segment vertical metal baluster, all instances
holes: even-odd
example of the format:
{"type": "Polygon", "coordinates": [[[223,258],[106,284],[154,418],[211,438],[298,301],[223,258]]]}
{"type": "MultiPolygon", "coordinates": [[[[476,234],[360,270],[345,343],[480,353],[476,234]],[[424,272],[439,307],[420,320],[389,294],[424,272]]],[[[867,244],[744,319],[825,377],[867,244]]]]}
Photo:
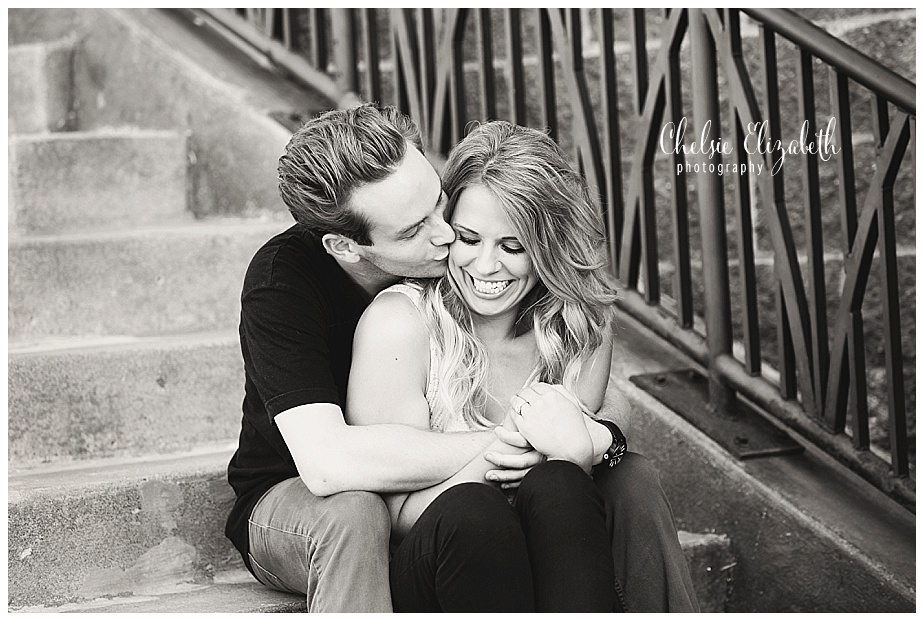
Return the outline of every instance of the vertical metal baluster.
{"type": "MultiPolygon", "coordinates": [[[[673,294],[677,303],[677,324],[686,330],[693,327],[693,306],[689,222],[689,207],[687,197],[687,178],[684,170],[685,160],[683,153],[673,149],[671,164],[673,170],[677,172],[671,185],[674,257],[673,294]]],[[[670,58],[666,76],[666,99],[665,108],[671,122],[677,127],[683,115],[683,103],[681,89],[679,53],[670,58]]],[[[665,10],[665,24],[670,11],[665,10]]]]}
{"type": "MultiPolygon", "coordinates": [[[[730,354],[732,350],[730,300],[728,276],[727,243],[725,225],[724,195],[720,177],[708,171],[708,164],[721,165],[721,156],[717,153],[711,160],[701,155],[700,159],[704,169],[697,176],[698,199],[700,207],[706,335],[710,361],[709,386],[710,407],[714,410],[725,410],[734,400],[734,392],[720,381],[713,365],[720,356],[730,354]]],[[[693,116],[698,132],[702,131],[708,144],[717,139],[720,132],[715,43],[702,9],[691,9],[689,25],[691,36],[693,116]],[[704,128],[710,122],[709,132],[704,128]]]]}
{"type": "Polygon", "coordinates": [[[419,93],[422,116],[421,129],[428,147],[432,147],[432,132],[433,106],[432,99],[435,81],[435,63],[433,13],[433,9],[427,8],[421,8],[416,11],[418,47],[418,58],[417,62],[420,88],[419,93]]]}
{"type": "Polygon", "coordinates": [[[379,58],[378,16],[376,8],[362,9],[364,17],[364,35],[366,68],[365,85],[365,96],[368,101],[381,102],[381,72],[379,58]]]}
{"type": "Polygon", "coordinates": [[[409,113],[408,98],[407,91],[404,84],[405,78],[401,65],[404,52],[400,47],[398,31],[399,25],[399,20],[403,20],[402,9],[393,8],[389,10],[389,37],[393,67],[393,104],[400,110],[405,113],[409,113]]]}
{"type": "Polygon", "coordinates": [[[481,73],[481,112],[482,120],[496,119],[496,95],[493,60],[493,48],[490,9],[477,9],[478,23],[478,31],[480,40],[479,51],[479,57],[481,73]]]}
{"type": "Polygon", "coordinates": [[[541,117],[542,122],[549,131],[550,136],[554,139],[558,140],[558,128],[556,110],[555,77],[552,44],[552,36],[547,11],[556,9],[536,9],[538,22],[537,35],[537,53],[539,61],[539,81],[541,89],[540,97],[541,117]]]}
{"type": "MultiPolygon", "coordinates": [[[[797,396],[795,350],[785,302],[785,297],[780,280],[780,262],[786,259],[774,255],[774,269],[776,281],[774,294],[777,317],[777,344],[779,356],[780,383],[779,387],[781,396],[789,401],[797,396]]],[[[775,37],[774,32],[761,24],[760,29],[764,92],[763,105],[766,124],[765,138],[773,145],[780,140],[781,130],[779,95],[779,84],[775,37]]],[[[771,178],[772,197],[764,197],[764,200],[772,201],[779,212],[785,209],[784,173],[782,169],[771,178]]],[[[771,166],[776,163],[771,161],[771,166]]]]}
{"type": "Polygon", "coordinates": [[[329,49],[326,22],[326,9],[312,9],[312,20],[314,40],[315,58],[315,67],[319,70],[326,73],[329,60],[329,49]]]}
{"type": "Polygon", "coordinates": [[[605,188],[607,209],[604,215],[609,244],[610,268],[614,274],[618,274],[619,243],[621,238],[624,213],[618,99],[614,45],[613,10],[606,8],[599,8],[600,67],[601,83],[601,101],[604,102],[602,137],[603,141],[605,188]]]}
{"type": "Polygon", "coordinates": [[[285,8],[281,9],[282,13],[282,40],[283,44],[287,50],[293,50],[292,23],[292,12],[296,9],[285,8]]]}
{"type": "MultiPolygon", "coordinates": [[[[909,117],[905,115],[893,131],[901,132],[899,143],[905,143],[893,153],[882,184],[882,198],[877,215],[879,226],[878,248],[880,261],[884,328],[884,341],[888,398],[892,464],[893,474],[899,477],[909,476],[908,442],[905,403],[898,286],[893,187],[910,129],[909,117]]],[[[884,141],[889,132],[886,100],[876,95],[875,107],[881,113],[874,116],[874,131],[878,139],[884,141]]]]}
{"type": "MultiPolygon", "coordinates": [[[[847,334],[848,342],[844,357],[847,368],[841,370],[841,375],[848,379],[846,390],[840,389],[835,402],[826,404],[826,425],[835,433],[842,433],[846,426],[847,412],[851,415],[854,446],[861,450],[869,450],[869,419],[862,309],[851,312],[851,320],[847,334]]],[[[857,232],[857,211],[851,112],[849,96],[849,82],[847,76],[829,67],[829,81],[832,104],[836,112],[837,126],[837,141],[840,151],[837,161],[839,202],[841,209],[841,219],[844,241],[844,262],[851,255],[857,232]]]]}
{"type": "Polygon", "coordinates": [[[523,68],[523,54],[520,9],[505,9],[506,17],[506,40],[507,44],[506,55],[508,98],[512,122],[519,125],[527,125],[526,110],[526,97],[523,68]]]}
{"type": "MultiPolygon", "coordinates": [[[[562,61],[562,72],[571,71],[578,74],[582,71],[583,60],[582,56],[581,27],[581,20],[580,9],[560,9],[564,17],[565,30],[568,41],[572,63],[572,67],[566,67],[562,61]]],[[[579,141],[579,131],[576,125],[579,113],[578,108],[581,104],[578,93],[571,92],[567,87],[568,82],[565,78],[566,92],[571,110],[572,125],[571,130],[573,156],[580,172],[586,176],[585,163],[583,159],[581,145],[579,141]]]]}
{"type": "Polygon", "coordinates": [[[271,39],[276,38],[276,33],[277,21],[275,20],[277,8],[268,8],[264,10],[264,22],[265,20],[264,33],[271,39]]]}
{"type": "MultiPolygon", "coordinates": [[[[817,153],[808,152],[803,155],[802,161],[805,220],[808,263],[806,284],[811,329],[810,340],[812,367],[812,381],[815,399],[814,409],[818,417],[823,417],[829,364],[829,350],[827,325],[825,272],[817,153]]],[[[816,139],[816,129],[813,61],[812,54],[801,50],[797,67],[797,95],[804,121],[805,144],[816,139]]]]}
{"type": "Polygon", "coordinates": [[[465,42],[464,38],[466,22],[470,13],[469,9],[461,8],[459,12],[457,26],[453,34],[452,57],[451,61],[452,67],[450,85],[450,99],[452,119],[451,146],[459,142],[464,134],[464,127],[466,120],[466,98],[464,59],[465,42]]]}
{"type": "MultiPolygon", "coordinates": [[[[636,206],[638,210],[636,224],[638,230],[640,245],[640,261],[645,268],[641,273],[646,301],[651,305],[659,300],[659,292],[652,292],[651,271],[657,269],[656,243],[651,238],[656,235],[653,214],[654,209],[653,198],[653,181],[652,158],[646,158],[641,171],[642,179],[639,201],[636,206]]],[[[635,96],[634,106],[637,117],[641,118],[649,88],[648,59],[646,44],[646,22],[644,9],[633,9],[631,13],[630,36],[633,53],[632,65],[634,74],[635,96]]],[[[637,286],[635,269],[631,269],[632,275],[630,286],[637,286]]]]}
{"type": "Polygon", "coordinates": [[[630,37],[633,56],[632,60],[634,92],[635,96],[634,107],[637,115],[641,116],[649,86],[648,81],[648,59],[646,45],[645,18],[644,9],[632,9],[631,16],[631,22],[630,37]]]}
{"type": "MultiPolygon", "coordinates": [[[[745,353],[744,365],[749,375],[759,375],[761,366],[761,354],[757,294],[757,285],[751,212],[750,175],[748,169],[749,157],[744,144],[746,134],[739,114],[736,109],[732,115],[732,127],[734,135],[735,161],[740,170],[747,172],[735,176],[736,197],[737,245],[739,261],[739,277],[741,285],[741,295],[743,334],[745,353]]],[[[731,55],[738,66],[743,66],[742,57],[742,42],[740,28],[740,12],[730,9],[726,11],[726,30],[731,55]]]]}
{"type": "Polygon", "coordinates": [[[332,8],[330,11],[334,65],[336,72],[336,81],[342,92],[355,92],[358,88],[358,81],[356,69],[355,29],[352,22],[352,17],[350,9],[332,8]]]}

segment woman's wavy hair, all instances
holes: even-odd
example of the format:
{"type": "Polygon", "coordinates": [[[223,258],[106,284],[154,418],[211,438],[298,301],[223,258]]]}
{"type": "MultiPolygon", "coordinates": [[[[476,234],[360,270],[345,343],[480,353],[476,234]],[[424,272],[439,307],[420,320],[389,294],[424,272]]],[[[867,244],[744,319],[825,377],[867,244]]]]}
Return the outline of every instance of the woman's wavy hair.
{"type": "MultiPolygon", "coordinates": [[[[451,218],[463,190],[481,184],[498,199],[538,274],[539,282],[520,304],[516,327],[518,335],[533,329],[540,354],[535,379],[574,388],[584,361],[608,338],[616,296],[615,283],[607,268],[603,222],[582,176],[571,167],[559,146],[545,133],[499,120],[477,125],[450,153],[443,172],[443,185],[448,197],[447,218],[451,218]]],[[[459,294],[455,281],[448,275],[424,285],[422,310],[439,353],[437,408],[448,413],[462,411],[464,420],[476,426],[491,426],[484,414],[489,394],[486,388],[487,352],[474,334],[471,313],[459,294]]]]}

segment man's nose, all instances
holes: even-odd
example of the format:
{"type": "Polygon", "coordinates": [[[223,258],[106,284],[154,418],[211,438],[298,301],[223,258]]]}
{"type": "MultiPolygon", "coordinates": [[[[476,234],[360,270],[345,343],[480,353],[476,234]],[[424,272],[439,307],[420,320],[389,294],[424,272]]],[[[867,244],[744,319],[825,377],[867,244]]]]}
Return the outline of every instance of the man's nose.
{"type": "Polygon", "coordinates": [[[441,218],[438,218],[436,231],[431,240],[432,243],[437,246],[442,246],[452,243],[455,239],[455,232],[451,225],[441,218]]]}

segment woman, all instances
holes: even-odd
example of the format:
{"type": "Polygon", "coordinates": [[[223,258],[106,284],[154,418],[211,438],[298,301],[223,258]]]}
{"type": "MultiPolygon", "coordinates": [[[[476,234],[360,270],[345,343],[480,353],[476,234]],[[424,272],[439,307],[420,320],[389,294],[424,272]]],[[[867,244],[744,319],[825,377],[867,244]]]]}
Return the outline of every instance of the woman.
{"type": "Polygon", "coordinates": [[[490,122],[476,128],[450,153],[443,179],[448,198],[447,216],[458,237],[451,247],[445,277],[423,283],[407,282],[385,290],[368,308],[356,331],[347,407],[351,424],[400,423],[446,432],[502,427],[523,440],[517,447],[498,440],[490,450],[522,452],[534,448],[548,458],[525,476],[511,505],[502,492],[483,483],[491,464],[479,457],[446,482],[428,489],[386,496],[393,523],[392,591],[395,611],[529,610],[548,611],[613,611],[615,604],[613,566],[603,501],[589,477],[593,452],[587,416],[601,407],[609,373],[615,289],[605,268],[603,227],[582,177],[570,167],[559,148],[545,133],[504,122],[490,122]]]}

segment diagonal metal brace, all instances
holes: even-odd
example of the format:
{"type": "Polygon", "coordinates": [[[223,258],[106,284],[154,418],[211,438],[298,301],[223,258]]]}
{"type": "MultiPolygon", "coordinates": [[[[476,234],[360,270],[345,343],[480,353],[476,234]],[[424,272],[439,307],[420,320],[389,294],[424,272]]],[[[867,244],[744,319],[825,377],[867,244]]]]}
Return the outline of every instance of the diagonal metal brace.
{"type": "Polygon", "coordinates": [[[706,376],[693,368],[674,371],[630,376],[631,381],[679,414],[741,460],[798,453],[805,450],[784,431],[769,422],[754,409],[737,398],[724,408],[717,410],[710,405],[708,381],[706,376]]]}

